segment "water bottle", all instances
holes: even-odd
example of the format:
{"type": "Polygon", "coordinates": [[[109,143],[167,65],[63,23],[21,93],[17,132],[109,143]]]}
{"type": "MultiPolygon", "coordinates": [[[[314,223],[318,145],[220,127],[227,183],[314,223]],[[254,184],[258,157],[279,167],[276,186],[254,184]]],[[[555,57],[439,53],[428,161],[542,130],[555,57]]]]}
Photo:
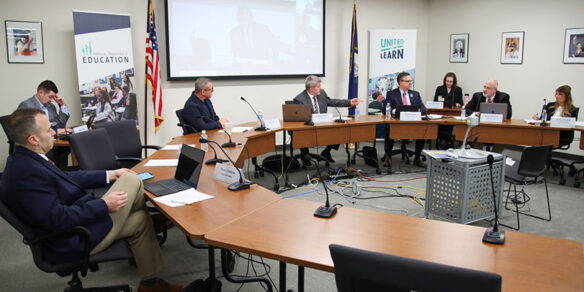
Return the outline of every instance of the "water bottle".
{"type": "Polygon", "coordinates": [[[360,114],[360,110],[358,106],[356,106],[354,112],[354,119],[357,120],[359,119],[360,114]]]}
{"type": "MultiPolygon", "coordinates": [[[[208,151],[208,142],[204,143],[200,143],[201,145],[201,149],[206,152],[208,151]]],[[[202,130],[201,134],[201,138],[208,140],[208,136],[207,135],[206,130],[202,130]]]]}
{"type": "Polygon", "coordinates": [[[466,113],[465,108],[462,108],[461,111],[461,119],[465,119],[466,117],[466,113]]]}
{"type": "Polygon", "coordinates": [[[391,117],[391,106],[389,102],[388,102],[386,106],[386,119],[390,119],[391,117]]]}
{"type": "Polygon", "coordinates": [[[257,126],[261,127],[262,126],[262,122],[261,122],[263,119],[263,114],[262,110],[258,110],[257,114],[258,114],[259,121],[259,125],[257,126]]]}

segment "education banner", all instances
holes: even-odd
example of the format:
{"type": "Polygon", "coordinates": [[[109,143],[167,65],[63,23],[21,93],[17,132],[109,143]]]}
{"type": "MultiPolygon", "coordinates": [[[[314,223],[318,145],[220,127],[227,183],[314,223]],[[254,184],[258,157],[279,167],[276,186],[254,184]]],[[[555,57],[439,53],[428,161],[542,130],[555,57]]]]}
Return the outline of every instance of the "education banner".
{"type": "Polygon", "coordinates": [[[396,30],[394,29],[386,29],[382,30],[370,30],[370,45],[369,43],[370,52],[368,99],[368,105],[372,102],[371,98],[375,92],[379,92],[381,100],[385,97],[387,91],[397,88],[398,84],[396,78],[399,73],[403,71],[409,72],[415,82],[416,39],[417,30],[409,29],[396,30]]]}
{"type": "Polygon", "coordinates": [[[131,28],[129,15],[111,14],[96,12],[73,11],[75,42],[75,51],[77,63],[79,89],[81,102],[82,121],[93,120],[93,124],[125,119],[134,120],[138,126],[138,115],[136,94],[134,92],[134,71],[131,28]]]}

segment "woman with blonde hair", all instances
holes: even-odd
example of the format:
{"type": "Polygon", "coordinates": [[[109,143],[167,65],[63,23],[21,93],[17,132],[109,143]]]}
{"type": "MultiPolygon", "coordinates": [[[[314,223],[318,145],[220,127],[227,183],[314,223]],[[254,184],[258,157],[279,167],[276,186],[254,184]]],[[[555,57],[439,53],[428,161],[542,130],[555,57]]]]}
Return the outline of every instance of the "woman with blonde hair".
{"type": "MultiPolygon", "coordinates": [[[[548,121],[553,117],[573,117],[577,119],[579,109],[574,106],[571,94],[571,87],[567,85],[564,85],[557,88],[555,92],[555,97],[556,101],[548,103],[545,107],[547,118],[548,121]]],[[[574,137],[574,131],[560,131],[560,146],[567,145],[571,143],[574,137]]],[[[537,120],[542,118],[536,114],[533,118],[537,120]]]]}

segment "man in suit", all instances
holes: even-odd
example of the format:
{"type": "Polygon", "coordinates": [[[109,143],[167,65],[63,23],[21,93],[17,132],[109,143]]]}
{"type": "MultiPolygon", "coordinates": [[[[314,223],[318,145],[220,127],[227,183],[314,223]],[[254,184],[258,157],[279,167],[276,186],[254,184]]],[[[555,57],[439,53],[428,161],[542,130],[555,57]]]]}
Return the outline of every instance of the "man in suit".
{"type": "MultiPolygon", "coordinates": [[[[297,103],[311,105],[311,113],[327,113],[328,106],[337,107],[342,107],[357,106],[359,102],[358,98],[348,99],[331,99],[321,87],[321,82],[320,78],[314,75],[309,75],[305,81],[305,90],[298,94],[294,99],[297,103]]],[[[338,149],[340,145],[328,145],[321,153],[322,156],[332,163],[334,162],[330,153],[331,149],[338,149]]],[[[307,148],[301,148],[302,161],[305,166],[310,166],[311,164],[307,148]]]]}
{"type": "MultiPolygon", "coordinates": [[[[498,81],[494,79],[490,79],[485,82],[483,87],[483,91],[474,93],[472,98],[465,107],[466,114],[469,115],[475,113],[478,117],[480,114],[480,103],[507,103],[507,119],[510,119],[512,116],[512,107],[510,103],[510,95],[504,92],[498,91],[498,81]]],[[[498,153],[502,153],[504,149],[504,145],[500,144],[494,144],[492,150],[494,152],[498,153]]],[[[473,143],[472,148],[483,149],[483,143],[473,143]]]]}
{"type": "MultiPolygon", "coordinates": [[[[50,122],[56,128],[58,133],[62,134],[66,134],[66,125],[69,115],[64,99],[58,95],[58,89],[55,84],[55,83],[49,80],[45,80],[38,85],[37,89],[37,93],[33,96],[20,103],[17,109],[27,108],[40,109],[44,111],[50,122]],[[58,113],[56,107],[53,103],[54,100],[59,106],[59,110],[58,113]]],[[[59,147],[47,153],[47,156],[53,159],[59,168],[66,169],[68,162],[69,148],[63,147],[59,147]]]]}
{"type": "MultiPolygon", "coordinates": [[[[91,254],[98,253],[106,248],[118,238],[127,238],[131,246],[139,273],[142,279],[138,291],[180,291],[182,287],[169,284],[154,276],[162,269],[163,261],[151,218],[145,207],[142,181],[131,170],[123,169],[104,171],[87,171],[65,172],[56,167],[45,155],[53,146],[55,133],[43,110],[37,109],[21,109],[16,111],[8,118],[9,134],[16,146],[14,153],[8,158],[2,179],[2,189],[0,199],[30,228],[39,236],[75,226],[82,226],[88,230],[91,236],[91,254]],[[103,186],[116,181],[103,197],[95,198],[93,193],[87,192],[83,189],[103,186]]],[[[42,247],[44,255],[51,262],[66,262],[80,260],[85,244],[78,235],[70,235],[51,241],[42,247]]]]}
{"type": "MultiPolygon", "coordinates": [[[[407,72],[402,72],[397,75],[398,84],[398,88],[387,92],[385,101],[384,99],[383,102],[382,111],[385,116],[385,109],[388,102],[389,102],[394,112],[397,106],[406,105],[413,105],[418,107],[422,114],[426,114],[426,109],[421,99],[420,94],[416,91],[411,90],[412,82],[412,76],[407,72]]],[[[389,167],[391,166],[391,154],[394,142],[389,136],[390,127],[388,124],[388,131],[385,138],[385,155],[383,165],[389,167]]],[[[415,154],[414,165],[424,168],[427,166],[421,161],[421,152],[424,146],[425,140],[419,138],[415,143],[415,154]]]]}
{"type": "MultiPolygon", "coordinates": [[[[182,116],[184,123],[192,127],[197,131],[217,129],[221,129],[228,120],[218,117],[214,110],[213,105],[210,99],[213,95],[214,87],[210,79],[206,78],[198,78],[195,82],[195,89],[184,105],[182,116]]],[[[187,133],[193,133],[194,131],[187,126],[187,133]]]]}

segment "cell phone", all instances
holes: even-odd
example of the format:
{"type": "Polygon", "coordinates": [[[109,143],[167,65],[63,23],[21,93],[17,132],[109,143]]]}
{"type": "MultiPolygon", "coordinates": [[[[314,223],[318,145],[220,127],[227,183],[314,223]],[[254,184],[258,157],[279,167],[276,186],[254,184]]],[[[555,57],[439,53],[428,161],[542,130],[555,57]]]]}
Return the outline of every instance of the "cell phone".
{"type": "Polygon", "coordinates": [[[146,172],[139,173],[137,174],[139,178],[143,181],[150,179],[154,177],[151,173],[146,171],[146,172]]]}

